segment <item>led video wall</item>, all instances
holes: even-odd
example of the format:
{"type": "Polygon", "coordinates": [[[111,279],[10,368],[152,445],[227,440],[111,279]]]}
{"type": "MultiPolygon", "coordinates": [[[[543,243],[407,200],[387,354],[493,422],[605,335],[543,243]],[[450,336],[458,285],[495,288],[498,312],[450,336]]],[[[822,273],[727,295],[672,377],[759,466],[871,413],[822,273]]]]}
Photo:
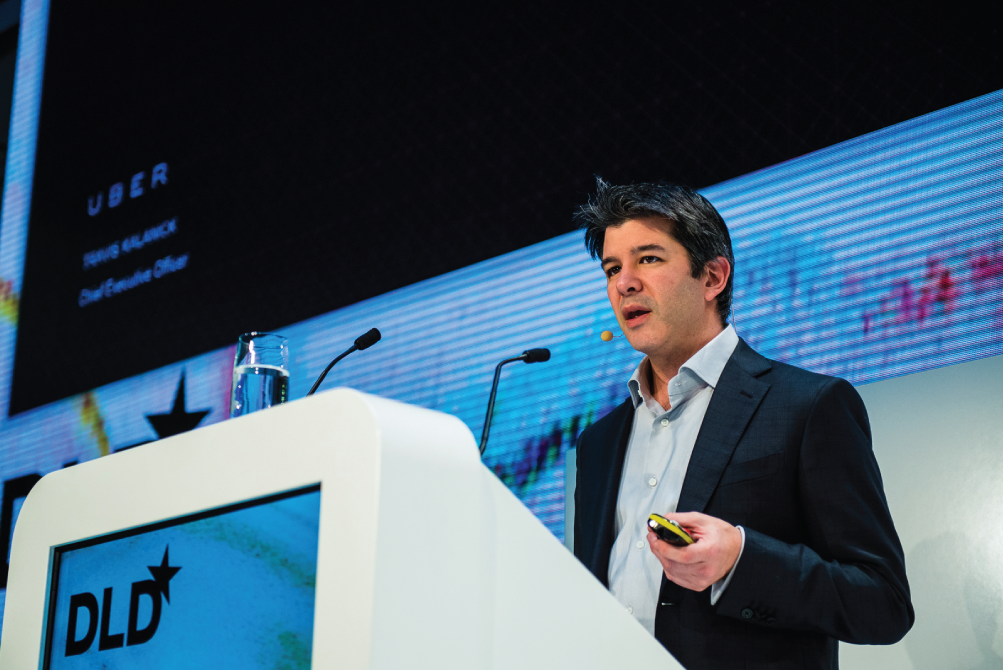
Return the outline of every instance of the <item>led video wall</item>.
{"type": "MultiPolygon", "coordinates": [[[[995,93],[703,190],[731,228],[736,254],[734,322],[740,335],[766,356],[861,383],[1003,353],[1003,162],[1003,92],[995,93]]],[[[621,336],[608,343],[598,338],[602,329],[618,330],[606,300],[603,273],[585,251],[579,234],[575,232],[278,329],[291,342],[291,398],[302,397],[325,365],[368,328],[379,327],[384,339],[373,348],[348,357],[332,371],[324,387],[346,386],[457,415],[479,436],[495,363],[530,347],[548,347],[554,355],[548,364],[508,366],[503,373],[486,463],[556,536],[563,537],[564,458],[580,431],[627,397],[626,380],[640,359],[621,336]]],[[[3,484],[2,550],[7,554],[14,518],[31,484],[48,472],[227,418],[234,348],[229,346],[11,416],[0,415],[0,478],[3,484]]],[[[8,407],[22,281],[45,39],[45,2],[28,0],[24,10],[0,234],[0,407],[8,407]]]]}

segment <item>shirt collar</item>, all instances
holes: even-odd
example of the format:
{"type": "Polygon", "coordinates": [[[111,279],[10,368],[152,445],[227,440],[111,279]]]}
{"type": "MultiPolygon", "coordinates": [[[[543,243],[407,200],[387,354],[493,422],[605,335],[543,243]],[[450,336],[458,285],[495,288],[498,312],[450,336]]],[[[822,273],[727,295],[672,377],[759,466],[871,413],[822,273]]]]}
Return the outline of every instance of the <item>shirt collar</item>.
{"type": "MultiPolygon", "coordinates": [[[[724,368],[737,346],[739,339],[733,325],[729,325],[697,352],[680,367],[679,376],[687,371],[712,387],[716,387],[724,368]]],[[[648,367],[650,363],[647,355],[637,367],[628,382],[628,387],[635,409],[641,404],[652,397],[648,384],[648,367]]]]}

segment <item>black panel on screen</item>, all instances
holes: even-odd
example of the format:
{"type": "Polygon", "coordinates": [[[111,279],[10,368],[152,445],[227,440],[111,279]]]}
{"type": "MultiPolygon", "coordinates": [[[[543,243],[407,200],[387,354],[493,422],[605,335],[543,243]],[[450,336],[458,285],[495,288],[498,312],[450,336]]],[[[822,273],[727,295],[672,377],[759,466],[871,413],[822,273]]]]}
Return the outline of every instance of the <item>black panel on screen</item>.
{"type": "Polygon", "coordinates": [[[860,27],[855,18],[770,5],[757,14],[679,8],[666,3],[557,11],[510,4],[463,14],[416,5],[296,9],[276,5],[267,13],[217,8],[208,3],[150,5],[119,0],[84,3],[53,0],[10,412],[15,413],[232,343],[244,331],[273,329],[567,232],[571,208],[587,194],[595,172],[615,180],[678,179],[703,187],[998,88],[998,66],[980,59],[980,69],[963,66],[992,47],[967,33],[964,38],[882,14],[860,27]],[[939,55],[916,24],[937,35],[939,55]]]}

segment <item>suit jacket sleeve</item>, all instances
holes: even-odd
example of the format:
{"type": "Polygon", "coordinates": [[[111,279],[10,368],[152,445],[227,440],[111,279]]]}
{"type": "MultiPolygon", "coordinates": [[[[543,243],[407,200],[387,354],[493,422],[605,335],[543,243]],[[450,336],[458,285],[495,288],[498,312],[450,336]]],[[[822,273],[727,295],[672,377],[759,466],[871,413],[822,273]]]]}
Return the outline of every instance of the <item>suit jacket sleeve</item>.
{"type": "Polygon", "coordinates": [[[890,644],[902,639],[914,620],[905,573],[903,552],[890,516],[877,464],[872,451],[870,430],[863,402],[850,384],[840,379],[830,379],[819,391],[811,404],[798,455],[798,487],[802,520],[808,542],[789,545],[746,526],[746,545],[729,587],[717,603],[716,613],[771,627],[821,632],[836,639],[859,644],[890,644]]]}

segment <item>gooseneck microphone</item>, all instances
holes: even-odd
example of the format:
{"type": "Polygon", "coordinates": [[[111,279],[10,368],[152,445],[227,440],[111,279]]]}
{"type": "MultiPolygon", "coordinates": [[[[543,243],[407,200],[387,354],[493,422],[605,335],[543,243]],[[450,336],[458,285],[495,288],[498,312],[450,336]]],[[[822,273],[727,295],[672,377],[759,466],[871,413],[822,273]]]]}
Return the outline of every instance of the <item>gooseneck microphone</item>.
{"type": "Polygon", "coordinates": [[[360,351],[368,348],[381,340],[381,333],[377,328],[373,328],[356,339],[352,347],[335,358],[323,371],[307,394],[307,396],[314,394],[321,384],[328,373],[335,364],[354,351],[360,351]]]}
{"type": "Polygon", "coordinates": [[[509,363],[522,360],[527,363],[545,362],[549,360],[551,355],[550,351],[545,348],[538,348],[525,351],[519,356],[501,361],[496,367],[488,404],[486,416],[479,448],[482,456],[485,452],[488,440],[491,423],[493,418],[494,406],[502,367],[509,363]]]}

